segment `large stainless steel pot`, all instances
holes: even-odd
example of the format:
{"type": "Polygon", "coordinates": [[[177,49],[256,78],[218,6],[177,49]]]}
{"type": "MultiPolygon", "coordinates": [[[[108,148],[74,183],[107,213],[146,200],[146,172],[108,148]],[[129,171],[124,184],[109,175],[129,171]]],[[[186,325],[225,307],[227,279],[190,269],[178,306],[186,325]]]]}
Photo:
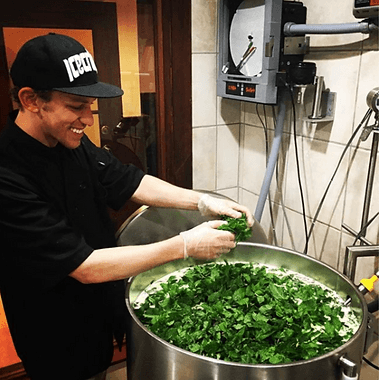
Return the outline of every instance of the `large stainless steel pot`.
{"type": "MultiPolygon", "coordinates": [[[[349,341],[337,349],[322,356],[310,360],[276,365],[250,365],[218,360],[191,353],[170,344],[149,331],[139,320],[134,313],[132,305],[135,299],[151,282],[180,269],[196,263],[193,259],[176,261],[160,266],[127,280],[126,301],[129,314],[129,330],[127,340],[127,379],[303,379],[338,379],[351,371],[353,376],[358,376],[364,351],[367,327],[368,313],[364,298],[349,279],[331,267],[315,259],[293,251],[271,246],[264,243],[239,243],[235,250],[222,256],[219,260],[256,262],[289,269],[313,278],[334,290],[344,299],[349,295],[352,299],[351,304],[361,323],[357,332],[349,341]]],[[[186,211],[185,216],[177,214],[185,212],[168,209],[163,210],[154,208],[131,220],[121,230],[119,236],[119,245],[142,244],[164,239],[177,233],[186,225],[190,228],[199,222],[199,213],[194,214],[194,220],[190,222],[186,211]]],[[[258,242],[266,241],[265,235],[256,221],[257,237],[258,242]]]]}

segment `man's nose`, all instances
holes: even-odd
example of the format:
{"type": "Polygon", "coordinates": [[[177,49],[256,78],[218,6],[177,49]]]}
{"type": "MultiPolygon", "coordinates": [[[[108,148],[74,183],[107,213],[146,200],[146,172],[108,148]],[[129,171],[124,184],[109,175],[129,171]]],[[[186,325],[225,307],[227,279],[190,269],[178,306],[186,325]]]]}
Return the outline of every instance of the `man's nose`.
{"type": "Polygon", "coordinates": [[[92,126],[94,123],[94,119],[92,111],[90,106],[84,109],[81,116],[80,117],[80,121],[84,124],[88,126],[92,126]]]}

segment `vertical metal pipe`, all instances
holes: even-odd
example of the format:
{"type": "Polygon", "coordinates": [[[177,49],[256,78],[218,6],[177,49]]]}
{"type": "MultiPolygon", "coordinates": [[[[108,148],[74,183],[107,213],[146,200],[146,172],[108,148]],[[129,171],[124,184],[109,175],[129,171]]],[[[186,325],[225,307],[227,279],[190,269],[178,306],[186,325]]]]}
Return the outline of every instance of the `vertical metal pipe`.
{"type": "Polygon", "coordinates": [[[284,124],[286,107],[285,103],[286,97],[286,88],[279,88],[279,111],[276,124],[274,140],[273,141],[272,146],[267,165],[266,171],[260,193],[258,202],[256,206],[255,214],[255,218],[260,222],[270,186],[277,160],[280,147],[284,124]]]}
{"type": "MultiPolygon", "coordinates": [[[[369,164],[367,178],[365,194],[364,202],[363,207],[363,211],[360,231],[361,231],[363,236],[365,236],[367,229],[362,228],[368,223],[369,212],[372,194],[376,165],[377,159],[377,155],[379,139],[379,131],[373,131],[373,137],[369,164]]],[[[363,242],[360,243],[363,245],[363,242]]]]}

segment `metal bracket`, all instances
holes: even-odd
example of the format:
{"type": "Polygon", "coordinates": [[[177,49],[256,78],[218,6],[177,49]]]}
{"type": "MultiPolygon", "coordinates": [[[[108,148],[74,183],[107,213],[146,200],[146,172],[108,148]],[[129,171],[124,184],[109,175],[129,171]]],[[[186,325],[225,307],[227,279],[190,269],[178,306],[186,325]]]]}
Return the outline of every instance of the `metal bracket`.
{"type": "Polygon", "coordinates": [[[284,55],[304,55],[308,53],[309,52],[310,42],[310,37],[302,36],[298,37],[285,37],[284,40],[284,55]]]}
{"type": "Polygon", "coordinates": [[[336,93],[332,92],[328,89],[323,90],[324,80],[324,76],[316,77],[315,90],[313,106],[311,115],[304,117],[303,120],[307,122],[312,124],[324,122],[329,122],[334,120],[335,107],[336,101],[336,93]]]}
{"type": "Polygon", "coordinates": [[[346,357],[345,356],[347,355],[343,355],[339,360],[339,363],[342,368],[342,372],[341,379],[358,379],[357,364],[346,357]]]}
{"type": "Polygon", "coordinates": [[[379,246],[372,246],[347,246],[346,249],[344,264],[343,270],[343,274],[347,276],[353,283],[354,281],[357,263],[357,259],[360,257],[367,257],[374,256],[379,257],[379,246]]]}

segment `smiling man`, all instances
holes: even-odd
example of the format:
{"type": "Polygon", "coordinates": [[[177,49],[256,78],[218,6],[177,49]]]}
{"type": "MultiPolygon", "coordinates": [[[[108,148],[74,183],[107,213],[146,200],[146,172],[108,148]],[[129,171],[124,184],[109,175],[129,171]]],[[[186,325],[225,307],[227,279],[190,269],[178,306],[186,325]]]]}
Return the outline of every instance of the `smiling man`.
{"type": "Polygon", "coordinates": [[[16,124],[22,127],[25,132],[48,147],[54,147],[59,143],[65,147],[73,150],[79,146],[86,127],[93,125],[93,117],[91,109],[91,105],[96,99],[68,94],[56,91],[52,91],[50,95],[50,100],[47,104],[43,99],[39,98],[32,88],[24,87],[18,92],[18,96],[22,105],[30,112],[28,113],[23,112],[19,113],[15,121],[16,124]]]}
{"type": "Polygon", "coordinates": [[[10,330],[16,349],[29,377],[35,379],[70,379],[103,378],[113,356],[113,337],[121,345],[126,330],[127,316],[124,279],[167,262],[190,257],[206,260],[215,258],[235,247],[234,234],[217,229],[224,221],[204,223],[167,240],[148,245],[117,247],[112,224],[106,208],[120,209],[129,198],[138,203],[152,206],[200,210],[201,214],[239,216],[245,213],[251,226],[254,222],[250,211],[237,203],[175,186],[148,175],[132,165],[123,165],[113,155],[91,143],[85,133],[86,127],[94,124],[90,105],[98,98],[118,97],[124,94],[120,88],[99,81],[95,64],[86,49],[74,39],[63,35],[49,34],[28,41],[20,50],[11,69],[11,76],[15,87],[12,92],[19,109],[12,112],[0,137],[0,231],[2,246],[0,253],[0,290],[10,330]]]}

